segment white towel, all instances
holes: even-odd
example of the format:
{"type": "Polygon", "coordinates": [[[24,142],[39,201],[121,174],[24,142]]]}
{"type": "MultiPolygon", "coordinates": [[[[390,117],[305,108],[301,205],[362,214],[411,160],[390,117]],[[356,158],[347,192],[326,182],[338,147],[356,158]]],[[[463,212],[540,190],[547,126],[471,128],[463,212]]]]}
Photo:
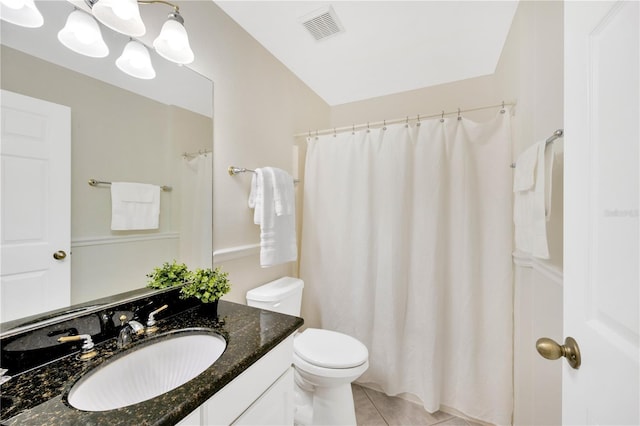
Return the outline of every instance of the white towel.
{"type": "Polygon", "coordinates": [[[514,208],[515,239],[516,249],[523,252],[542,259],[549,259],[549,255],[546,226],[551,209],[551,179],[554,156],[553,144],[546,145],[544,140],[533,145],[518,157],[514,177],[514,191],[515,195],[514,208]]]}
{"type": "Polygon", "coordinates": [[[155,185],[123,182],[113,182],[111,185],[112,215],[111,230],[133,230],[158,229],[159,225],[160,203],[160,187],[155,185]]]}
{"type": "Polygon", "coordinates": [[[526,150],[518,157],[514,178],[514,185],[513,190],[514,192],[530,190],[534,187],[538,161],[539,145],[535,144],[526,150]]]}
{"type": "Polygon", "coordinates": [[[293,185],[293,178],[286,172],[279,169],[267,167],[268,168],[257,169],[252,179],[251,191],[248,203],[249,207],[254,208],[254,223],[259,224],[261,228],[260,237],[260,263],[263,268],[297,260],[297,248],[295,226],[295,215],[293,185]]]}
{"type": "Polygon", "coordinates": [[[293,177],[285,171],[280,169],[269,167],[265,167],[264,171],[271,174],[271,178],[274,186],[274,205],[276,216],[289,215],[294,214],[295,207],[294,188],[293,177]]]}

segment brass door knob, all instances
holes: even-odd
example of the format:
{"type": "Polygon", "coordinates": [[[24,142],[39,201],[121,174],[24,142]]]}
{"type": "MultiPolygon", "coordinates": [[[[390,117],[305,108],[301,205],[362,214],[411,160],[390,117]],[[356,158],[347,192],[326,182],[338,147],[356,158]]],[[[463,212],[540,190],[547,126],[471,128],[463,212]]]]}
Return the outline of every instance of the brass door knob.
{"type": "Polygon", "coordinates": [[[567,337],[565,340],[564,345],[560,345],[550,338],[539,338],[536,343],[536,348],[540,355],[547,359],[553,360],[558,359],[561,357],[565,357],[570,366],[575,369],[579,368],[581,364],[581,359],[579,347],[576,341],[571,337],[567,337]]]}
{"type": "Polygon", "coordinates": [[[57,251],[53,254],[53,258],[57,260],[61,260],[65,259],[67,255],[65,251],[61,250],[58,251],[57,251]]]}

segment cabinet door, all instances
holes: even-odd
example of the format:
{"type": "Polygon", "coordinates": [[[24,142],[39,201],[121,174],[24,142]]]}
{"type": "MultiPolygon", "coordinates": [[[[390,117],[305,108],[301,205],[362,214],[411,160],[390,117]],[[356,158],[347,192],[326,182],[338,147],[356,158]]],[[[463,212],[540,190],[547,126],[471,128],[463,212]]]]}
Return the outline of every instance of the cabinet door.
{"type": "Polygon", "coordinates": [[[234,422],[234,425],[242,426],[243,425],[293,425],[294,417],[294,389],[293,368],[289,368],[271,387],[234,422]]]}
{"type": "Polygon", "coordinates": [[[176,425],[179,426],[201,426],[201,410],[202,409],[198,408],[197,409],[193,411],[193,412],[183,419],[176,425]]]}
{"type": "MultiPolygon", "coordinates": [[[[240,418],[254,402],[259,400],[263,394],[291,368],[293,352],[293,336],[289,336],[286,340],[279,344],[219,391],[203,404],[201,413],[202,417],[201,421],[203,425],[227,425],[232,424],[240,418]]],[[[264,424],[261,418],[256,424],[260,425],[264,424]]],[[[284,407],[278,406],[279,410],[285,411],[284,407]]],[[[294,408],[291,406],[292,414],[294,408]]],[[[293,389],[293,383],[290,388],[293,389]]]]}

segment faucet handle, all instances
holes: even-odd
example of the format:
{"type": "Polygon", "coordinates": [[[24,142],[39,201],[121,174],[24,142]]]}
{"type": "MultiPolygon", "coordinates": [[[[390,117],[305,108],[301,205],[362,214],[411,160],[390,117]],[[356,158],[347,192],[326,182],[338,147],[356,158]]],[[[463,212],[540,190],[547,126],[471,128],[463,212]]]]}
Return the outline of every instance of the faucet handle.
{"type": "Polygon", "coordinates": [[[155,315],[169,307],[168,306],[167,303],[159,308],[149,313],[148,319],[146,325],[147,327],[146,332],[148,333],[152,333],[156,331],[157,331],[157,327],[154,325],[156,324],[155,315]]]}
{"type": "Polygon", "coordinates": [[[94,344],[90,335],[86,334],[82,334],[84,335],[64,336],[57,339],[59,343],[74,341],[83,340],[82,351],[80,358],[82,360],[87,360],[92,358],[97,355],[97,351],[94,348],[94,344]]]}
{"type": "Polygon", "coordinates": [[[166,304],[161,307],[155,310],[150,313],[149,314],[146,326],[151,326],[155,325],[155,315],[167,308],[168,308],[168,305],[166,304]]]}

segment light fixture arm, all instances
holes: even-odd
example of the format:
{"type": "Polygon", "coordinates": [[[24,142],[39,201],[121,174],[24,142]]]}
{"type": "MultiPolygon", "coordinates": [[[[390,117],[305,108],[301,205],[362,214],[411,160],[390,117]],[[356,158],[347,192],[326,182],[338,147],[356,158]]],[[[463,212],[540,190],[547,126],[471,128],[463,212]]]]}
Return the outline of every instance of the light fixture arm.
{"type": "MultiPolygon", "coordinates": [[[[173,8],[175,13],[179,13],[179,6],[175,5],[174,4],[164,0],[137,0],[137,3],[140,4],[148,5],[149,4],[160,3],[164,4],[173,8]]],[[[93,6],[100,0],[84,0],[87,5],[89,8],[93,8],[93,6]]]]}
{"type": "MultiPolygon", "coordinates": [[[[169,14],[169,19],[175,20],[184,25],[184,20],[179,11],[179,6],[176,5],[168,1],[162,0],[137,0],[137,4],[148,5],[158,3],[166,5],[173,8],[175,10],[169,14]]],[[[99,0],[84,0],[88,7],[92,9],[93,7],[99,0]]]]}
{"type": "Polygon", "coordinates": [[[174,12],[179,13],[179,6],[175,5],[174,4],[164,0],[137,0],[137,3],[146,5],[150,4],[161,3],[169,6],[173,8],[174,8],[174,12]]]}

